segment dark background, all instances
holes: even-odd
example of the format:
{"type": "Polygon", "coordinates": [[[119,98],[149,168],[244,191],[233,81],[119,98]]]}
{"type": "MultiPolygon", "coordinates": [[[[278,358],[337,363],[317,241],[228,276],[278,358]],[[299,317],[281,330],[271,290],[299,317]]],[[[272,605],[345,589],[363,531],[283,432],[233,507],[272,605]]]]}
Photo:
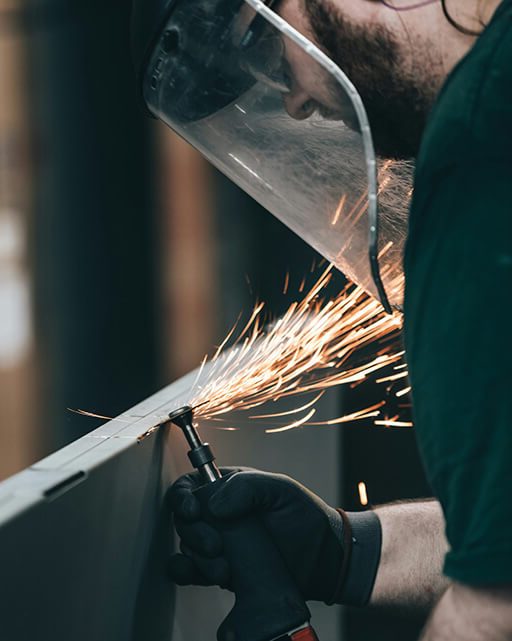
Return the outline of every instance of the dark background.
{"type": "MultiPolygon", "coordinates": [[[[138,104],[129,51],[129,2],[118,0],[52,0],[0,1],[0,215],[14,220],[21,245],[16,254],[0,254],[0,277],[28,293],[30,303],[23,313],[31,332],[15,360],[0,360],[0,479],[95,428],[101,421],[72,414],[68,407],[115,415],[194,367],[230,327],[241,309],[249,310],[256,297],[266,301],[276,315],[285,310],[295,293],[281,294],[286,271],[297,285],[318,255],[215,171],[164,127],[143,116],[138,104]]],[[[357,482],[365,479],[371,504],[428,495],[411,429],[392,430],[363,423],[343,427],[344,508],[360,509],[357,482]]],[[[416,639],[421,622],[404,616],[352,611],[347,615],[347,640],[356,641],[416,639]]],[[[380,399],[381,388],[367,385],[343,392],[346,412],[380,399]]],[[[0,298],[4,322],[14,309],[7,294],[0,298]]]]}

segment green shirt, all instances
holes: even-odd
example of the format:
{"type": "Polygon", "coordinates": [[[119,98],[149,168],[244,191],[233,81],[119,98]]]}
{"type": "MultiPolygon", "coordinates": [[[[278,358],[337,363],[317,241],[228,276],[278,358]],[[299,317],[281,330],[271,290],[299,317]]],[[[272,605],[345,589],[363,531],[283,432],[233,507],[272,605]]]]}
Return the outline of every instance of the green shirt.
{"type": "Polygon", "coordinates": [[[417,164],[415,192],[411,209],[409,236],[406,251],[405,339],[412,386],[417,435],[429,481],[444,510],[450,551],[445,559],[445,574],[461,582],[475,585],[512,582],[512,0],[504,0],[476,44],[449,77],[434,108],[422,144],[417,164]]]}

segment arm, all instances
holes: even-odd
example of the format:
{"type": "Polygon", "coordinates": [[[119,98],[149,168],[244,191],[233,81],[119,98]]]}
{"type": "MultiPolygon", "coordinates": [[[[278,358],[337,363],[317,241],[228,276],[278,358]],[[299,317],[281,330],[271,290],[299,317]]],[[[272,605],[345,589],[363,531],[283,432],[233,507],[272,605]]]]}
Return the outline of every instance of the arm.
{"type": "Polygon", "coordinates": [[[510,194],[512,166],[509,160],[488,154],[485,147],[483,153],[460,159],[430,184],[414,215],[418,224],[409,241],[405,264],[408,292],[405,307],[405,330],[407,357],[414,401],[416,433],[430,484],[443,506],[450,546],[443,569],[452,582],[433,612],[422,641],[464,641],[512,639],[512,504],[510,497],[512,482],[510,417],[512,408],[510,318],[512,282],[510,194]]]}
{"type": "Polygon", "coordinates": [[[477,588],[455,583],[448,588],[432,614],[422,637],[422,641],[498,641],[509,641],[512,637],[512,586],[477,588]]]}
{"type": "MultiPolygon", "coordinates": [[[[447,546],[443,535],[444,525],[439,504],[433,501],[399,504],[381,507],[373,513],[347,513],[334,510],[311,492],[288,477],[252,470],[224,470],[232,476],[211,498],[208,508],[214,519],[226,520],[242,518],[248,515],[258,515],[281,554],[304,599],[363,606],[367,604],[373,589],[371,604],[376,605],[429,609],[447,585],[441,574],[442,560],[447,546]]],[[[229,567],[223,553],[223,545],[219,533],[204,520],[193,493],[201,479],[193,474],[182,477],[171,487],[170,500],[174,514],[176,528],[181,539],[182,554],[175,555],[170,562],[171,577],[179,584],[230,585],[229,567]]]]}
{"type": "Polygon", "coordinates": [[[400,607],[411,609],[430,610],[448,586],[448,580],[442,575],[442,566],[448,547],[444,533],[444,520],[441,508],[437,501],[428,501],[400,503],[382,506],[375,510],[381,522],[382,530],[382,542],[381,559],[371,599],[370,605],[400,607]]]}

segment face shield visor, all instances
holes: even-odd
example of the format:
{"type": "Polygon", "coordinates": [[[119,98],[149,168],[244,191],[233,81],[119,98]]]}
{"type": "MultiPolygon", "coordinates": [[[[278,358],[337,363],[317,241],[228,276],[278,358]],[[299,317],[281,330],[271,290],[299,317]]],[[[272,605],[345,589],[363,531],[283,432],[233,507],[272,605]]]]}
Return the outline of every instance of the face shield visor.
{"type": "Polygon", "coordinates": [[[259,0],[188,0],[175,3],[149,57],[143,81],[143,96],[149,110],[195,147],[214,165],[314,248],[348,277],[381,301],[387,310],[402,302],[403,279],[401,266],[405,227],[396,217],[395,207],[404,208],[402,176],[390,162],[379,165],[376,160],[369,125],[361,99],[346,75],[318,48],[259,0]],[[378,217],[378,201],[384,190],[391,195],[389,209],[383,206],[378,217]]]}

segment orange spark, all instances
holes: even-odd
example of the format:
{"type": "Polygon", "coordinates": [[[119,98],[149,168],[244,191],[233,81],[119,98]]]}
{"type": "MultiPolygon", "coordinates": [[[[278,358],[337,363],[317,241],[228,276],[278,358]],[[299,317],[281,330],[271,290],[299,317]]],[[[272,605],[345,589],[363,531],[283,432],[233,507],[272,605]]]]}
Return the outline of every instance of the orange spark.
{"type": "Polygon", "coordinates": [[[379,379],[375,382],[380,383],[389,382],[397,380],[408,376],[408,372],[406,371],[404,372],[400,372],[399,374],[395,374],[384,378],[379,379]]]}
{"type": "Polygon", "coordinates": [[[358,489],[360,501],[361,505],[365,506],[368,505],[368,498],[366,484],[362,481],[358,483],[358,489]]]}
{"type": "Polygon", "coordinates": [[[407,394],[412,390],[411,386],[409,386],[401,390],[396,393],[396,397],[401,397],[407,394]]]}
{"type": "Polygon", "coordinates": [[[317,395],[310,401],[306,404],[298,408],[294,408],[294,409],[277,413],[266,414],[260,415],[255,415],[248,417],[252,419],[273,418],[285,416],[297,413],[304,411],[312,406],[323,396],[325,392],[323,391],[317,395]]]}
{"type": "Polygon", "coordinates": [[[343,211],[346,204],[347,196],[345,193],[340,200],[331,224],[332,226],[336,225],[343,211]]]}
{"type": "Polygon", "coordinates": [[[283,289],[283,294],[287,294],[288,289],[289,285],[289,281],[290,277],[289,272],[287,272],[285,277],[285,281],[283,289]]]}
{"type": "Polygon", "coordinates": [[[317,422],[309,422],[308,425],[313,425],[317,426],[326,425],[332,425],[366,419],[367,418],[371,418],[380,415],[379,408],[385,405],[385,401],[382,401],[366,409],[357,411],[351,414],[344,415],[335,419],[331,419],[327,421],[317,422]]]}
{"type": "MultiPolygon", "coordinates": [[[[207,419],[222,417],[234,410],[247,411],[282,398],[310,394],[315,397],[286,412],[252,414],[251,419],[272,419],[308,413],[292,423],[272,430],[282,431],[302,425],[329,425],[368,418],[389,418],[382,415],[382,404],[330,420],[310,422],[320,393],[335,385],[358,385],[376,372],[383,371],[386,375],[379,382],[391,382],[407,376],[406,369],[390,375],[386,368],[400,365],[403,356],[394,340],[401,328],[401,314],[387,315],[377,301],[369,297],[361,287],[349,285],[333,300],[321,300],[332,277],[332,266],[329,266],[305,296],[291,304],[284,316],[265,329],[264,322],[264,304],[260,303],[255,307],[247,324],[234,341],[234,346],[227,352],[222,351],[228,340],[224,339],[210,366],[191,391],[190,404],[195,407],[196,417],[207,419]],[[361,357],[361,350],[375,344],[373,356],[361,357]]],[[[348,207],[347,195],[342,195],[330,224],[341,224],[346,231],[344,244],[351,245],[353,225],[368,211],[368,193],[362,193],[359,199],[348,207]]],[[[379,194],[386,188],[391,179],[388,173],[393,161],[386,161],[379,170],[379,194]]],[[[402,275],[395,278],[386,265],[381,275],[389,279],[390,290],[402,290],[402,275]]],[[[392,254],[396,249],[390,241],[379,250],[379,257],[392,254]]],[[[290,285],[290,275],[286,274],[283,293],[287,293],[290,285]]],[[[299,285],[299,295],[303,292],[306,283],[304,279],[299,285]]],[[[234,336],[236,323],[228,337],[234,336]]]]}
{"type": "Polygon", "coordinates": [[[377,420],[373,422],[375,425],[389,427],[413,427],[413,423],[408,421],[381,420],[377,420]]]}
{"type": "Polygon", "coordinates": [[[315,414],[316,410],[314,407],[307,415],[295,422],[285,426],[277,428],[267,429],[264,431],[267,433],[276,433],[285,431],[296,428],[304,424],[315,414]]]}
{"type": "MultiPolygon", "coordinates": [[[[265,324],[266,312],[264,302],[256,304],[245,326],[239,331],[240,316],[209,360],[205,355],[190,390],[189,403],[194,407],[196,418],[227,422],[225,416],[234,410],[247,411],[286,397],[299,397],[309,394],[312,398],[287,411],[253,414],[248,418],[262,420],[307,414],[289,424],[267,430],[271,432],[288,430],[303,425],[332,425],[372,418],[375,424],[393,427],[410,427],[413,423],[398,421],[383,412],[384,402],[334,419],[311,422],[317,402],[328,388],[341,385],[355,387],[377,372],[385,375],[376,382],[389,383],[388,391],[393,390],[393,382],[408,376],[406,364],[402,364],[403,356],[396,340],[402,324],[401,314],[387,315],[377,301],[369,296],[362,287],[351,285],[345,287],[334,299],[322,300],[332,276],[332,264],[324,272],[310,290],[299,300],[293,302],[283,316],[266,328],[265,324]],[[368,353],[371,344],[373,356],[361,356],[368,353]]],[[[335,262],[345,263],[340,257],[354,239],[354,224],[368,212],[368,193],[364,192],[355,203],[348,203],[346,194],[341,197],[331,222],[341,233],[343,240],[335,262]]],[[[381,274],[393,298],[399,299],[403,286],[403,275],[394,273],[392,264],[384,264],[381,274]]],[[[386,161],[379,170],[379,194],[392,179],[387,173],[393,161],[386,161]]],[[[379,257],[393,258],[398,248],[390,242],[379,249],[379,257]]],[[[287,294],[290,284],[290,276],[287,272],[282,293],[287,294]]],[[[399,398],[410,392],[407,386],[394,394],[399,398]]],[[[299,295],[303,292],[306,283],[302,280],[299,287],[299,295]]],[[[327,263],[323,257],[318,264],[319,268],[327,263]]],[[[90,413],[81,412],[85,415],[107,418],[90,413]]],[[[310,272],[314,270],[314,260],[310,272]]]]}
{"type": "Polygon", "coordinates": [[[292,396],[312,394],[314,398],[288,411],[255,415],[249,418],[268,419],[279,418],[303,412],[308,413],[289,424],[270,429],[271,433],[295,428],[303,425],[332,424],[379,417],[381,404],[329,421],[310,423],[317,402],[325,390],[331,387],[361,381],[373,373],[397,364],[403,354],[394,342],[401,327],[400,314],[387,315],[377,301],[366,294],[362,288],[350,284],[333,299],[324,301],[320,298],[332,277],[332,266],[328,266],[302,300],[293,302],[282,317],[265,329],[263,322],[264,304],[260,303],[254,308],[249,320],[228,351],[221,353],[217,350],[209,368],[204,367],[204,374],[191,391],[190,404],[194,407],[197,419],[209,419],[221,417],[234,410],[248,411],[270,401],[292,396]],[[355,356],[358,351],[375,343],[380,343],[377,353],[365,359],[355,356]]]}
{"type": "Polygon", "coordinates": [[[66,408],[71,412],[75,413],[79,415],[88,417],[102,419],[110,421],[115,420],[123,422],[129,422],[126,420],[112,417],[104,415],[98,414],[84,410],[78,409],[66,408]]]}
{"type": "Polygon", "coordinates": [[[380,250],[378,254],[378,258],[380,259],[384,257],[386,253],[390,250],[394,243],[393,241],[388,241],[380,250]]]}

